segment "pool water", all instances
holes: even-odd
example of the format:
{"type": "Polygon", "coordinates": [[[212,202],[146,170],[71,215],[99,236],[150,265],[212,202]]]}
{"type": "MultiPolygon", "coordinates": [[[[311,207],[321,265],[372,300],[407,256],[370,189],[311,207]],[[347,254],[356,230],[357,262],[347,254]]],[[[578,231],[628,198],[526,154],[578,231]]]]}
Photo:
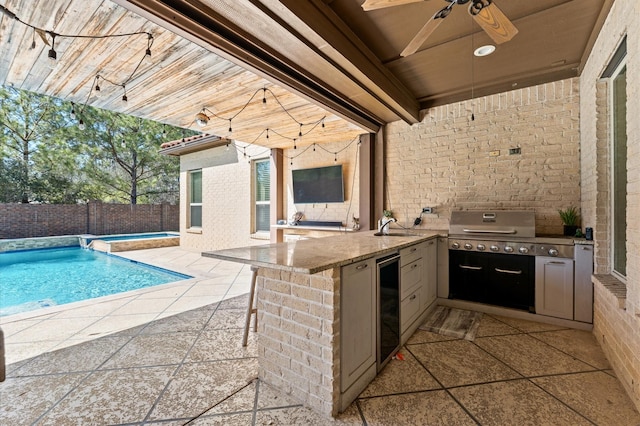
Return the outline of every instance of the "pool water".
{"type": "Polygon", "coordinates": [[[0,254],[0,316],[9,315],[30,310],[104,296],[186,279],[192,277],[130,261],[119,257],[76,247],[67,248],[32,250],[0,254]]]}

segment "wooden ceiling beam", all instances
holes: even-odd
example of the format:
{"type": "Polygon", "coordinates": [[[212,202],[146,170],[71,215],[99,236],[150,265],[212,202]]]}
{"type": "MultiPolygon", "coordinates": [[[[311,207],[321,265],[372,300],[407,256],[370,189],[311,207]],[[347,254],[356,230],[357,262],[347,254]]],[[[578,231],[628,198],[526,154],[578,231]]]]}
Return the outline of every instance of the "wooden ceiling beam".
{"type": "Polygon", "coordinates": [[[344,76],[358,83],[359,86],[376,100],[391,110],[407,123],[414,124],[419,121],[419,105],[412,93],[380,60],[356,35],[346,23],[329,7],[321,0],[302,1],[298,0],[249,0],[255,3],[261,3],[277,12],[279,4],[283,6],[294,16],[288,16],[280,11],[284,25],[289,25],[291,35],[300,40],[316,55],[331,63],[342,72],[344,76]],[[322,45],[318,45],[318,36],[322,41],[322,45]]]}

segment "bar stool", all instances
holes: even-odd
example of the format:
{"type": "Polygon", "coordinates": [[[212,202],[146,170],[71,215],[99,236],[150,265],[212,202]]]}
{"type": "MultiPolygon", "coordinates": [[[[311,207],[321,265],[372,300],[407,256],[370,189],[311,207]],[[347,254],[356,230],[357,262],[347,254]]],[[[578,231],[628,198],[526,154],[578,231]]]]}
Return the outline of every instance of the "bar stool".
{"type": "Polygon", "coordinates": [[[254,307],[254,300],[256,283],[257,275],[258,268],[255,266],[251,266],[252,275],[249,295],[249,299],[246,316],[246,319],[242,344],[243,348],[247,346],[249,327],[250,329],[251,315],[255,313],[254,328],[253,326],[254,332],[257,332],[257,307],[254,307]]]}

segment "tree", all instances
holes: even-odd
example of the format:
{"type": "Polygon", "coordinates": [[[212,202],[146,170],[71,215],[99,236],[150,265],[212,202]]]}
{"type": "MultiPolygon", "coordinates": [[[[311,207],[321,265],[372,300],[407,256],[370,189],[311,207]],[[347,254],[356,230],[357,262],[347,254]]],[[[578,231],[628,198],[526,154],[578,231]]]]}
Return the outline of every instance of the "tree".
{"type": "Polygon", "coordinates": [[[68,102],[15,89],[0,87],[0,177],[2,184],[0,191],[0,202],[14,202],[75,203],[95,198],[107,202],[148,203],[169,202],[174,203],[178,201],[179,162],[177,158],[160,155],[158,151],[162,141],[175,139],[194,134],[190,131],[101,109],[75,106],[68,102]],[[72,111],[82,116],[87,128],[80,129],[72,111]]]}
{"type": "Polygon", "coordinates": [[[86,143],[84,151],[91,161],[86,162],[84,171],[103,187],[105,201],[118,201],[136,204],[140,201],[148,203],[153,202],[177,202],[179,195],[179,162],[177,158],[162,155],[158,152],[161,141],[183,137],[185,130],[166,126],[160,123],[98,109],[85,109],[83,120],[86,126],[84,139],[86,143]]]}

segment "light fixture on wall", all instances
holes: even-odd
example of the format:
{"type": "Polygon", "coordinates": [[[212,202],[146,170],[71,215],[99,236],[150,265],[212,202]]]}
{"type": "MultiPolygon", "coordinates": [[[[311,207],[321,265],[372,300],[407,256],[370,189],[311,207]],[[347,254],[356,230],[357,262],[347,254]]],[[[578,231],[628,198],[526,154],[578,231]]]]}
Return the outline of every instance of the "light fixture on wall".
{"type": "Polygon", "coordinates": [[[198,112],[195,117],[195,120],[198,125],[198,126],[203,127],[207,125],[210,119],[208,115],[205,113],[206,109],[207,108],[203,108],[202,111],[198,112]]]}

